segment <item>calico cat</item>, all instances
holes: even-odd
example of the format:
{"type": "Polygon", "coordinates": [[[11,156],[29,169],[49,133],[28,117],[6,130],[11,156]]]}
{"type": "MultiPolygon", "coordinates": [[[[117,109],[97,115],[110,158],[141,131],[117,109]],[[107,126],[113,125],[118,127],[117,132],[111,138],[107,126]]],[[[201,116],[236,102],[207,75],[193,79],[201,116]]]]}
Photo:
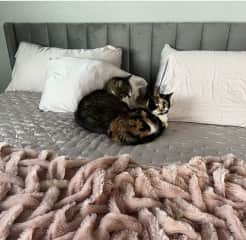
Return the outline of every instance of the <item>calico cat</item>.
{"type": "Polygon", "coordinates": [[[171,95],[172,97],[173,93],[164,94],[160,93],[158,89],[155,89],[153,96],[150,96],[147,105],[148,109],[155,115],[159,117],[159,118],[162,122],[164,127],[168,128],[168,119],[167,115],[169,110],[171,106],[171,95]]]}
{"type": "Polygon", "coordinates": [[[159,88],[155,88],[152,96],[149,92],[141,94],[140,95],[139,99],[137,99],[136,103],[140,106],[146,108],[147,108],[162,121],[164,127],[168,127],[168,112],[171,106],[171,97],[173,94],[174,93],[163,94],[159,92],[159,88]]]}

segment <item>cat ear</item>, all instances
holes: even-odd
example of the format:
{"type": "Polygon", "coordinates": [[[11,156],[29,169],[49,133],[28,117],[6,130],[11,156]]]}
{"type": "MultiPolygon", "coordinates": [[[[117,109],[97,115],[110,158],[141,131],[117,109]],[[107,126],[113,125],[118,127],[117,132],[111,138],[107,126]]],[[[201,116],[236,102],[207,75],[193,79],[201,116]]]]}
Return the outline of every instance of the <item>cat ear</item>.
{"type": "Polygon", "coordinates": [[[132,75],[131,73],[129,76],[127,76],[128,81],[132,76],[132,75]]]}
{"type": "Polygon", "coordinates": [[[164,94],[164,96],[165,98],[170,100],[170,99],[173,94],[173,92],[166,94],[164,94]]]}
{"type": "Polygon", "coordinates": [[[126,77],[124,79],[129,82],[129,79],[133,76],[131,74],[126,77]]]}
{"type": "Polygon", "coordinates": [[[129,81],[132,76],[131,73],[130,75],[126,77],[126,81],[128,82],[128,85],[130,89],[131,92],[132,90],[132,86],[130,82],[131,81],[129,81]]]}

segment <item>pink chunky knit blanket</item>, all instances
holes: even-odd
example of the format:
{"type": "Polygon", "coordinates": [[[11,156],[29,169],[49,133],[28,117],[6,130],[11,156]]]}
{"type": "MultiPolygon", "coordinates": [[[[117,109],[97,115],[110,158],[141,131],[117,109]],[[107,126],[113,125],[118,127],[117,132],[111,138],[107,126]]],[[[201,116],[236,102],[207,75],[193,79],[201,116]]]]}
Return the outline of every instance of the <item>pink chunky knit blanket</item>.
{"type": "Polygon", "coordinates": [[[2,143],[0,147],[0,240],[10,239],[29,240],[35,239],[78,240],[135,240],[139,239],[148,240],[186,240],[233,240],[246,240],[246,163],[231,154],[220,157],[209,156],[205,157],[198,156],[191,159],[187,164],[179,165],[169,165],[158,168],[139,166],[128,154],[117,156],[105,156],[95,160],[73,159],[63,156],[58,156],[55,152],[46,150],[38,151],[31,149],[21,149],[2,143]]]}

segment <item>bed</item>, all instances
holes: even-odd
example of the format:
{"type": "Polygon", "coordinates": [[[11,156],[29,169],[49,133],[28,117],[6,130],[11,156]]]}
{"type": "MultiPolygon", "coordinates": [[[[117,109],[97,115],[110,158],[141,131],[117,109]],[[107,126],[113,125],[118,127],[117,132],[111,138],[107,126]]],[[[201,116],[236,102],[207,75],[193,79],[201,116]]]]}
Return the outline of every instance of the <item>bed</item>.
{"type": "MultiPolygon", "coordinates": [[[[0,93],[0,239],[31,239],[35,240],[46,239],[58,240],[95,239],[104,240],[115,239],[146,239],[150,240],[177,239],[217,239],[221,240],[238,239],[246,239],[245,204],[246,189],[245,182],[246,128],[210,125],[181,122],[170,122],[168,128],[161,136],[151,143],[135,146],[121,146],[110,141],[106,136],[88,132],[75,123],[72,114],[45,112],[38,110],[41,93],[18,91],[0,93]]],[[[27,41],[49,46],[68,48],[94,48],[108,43],[124,48],[123,68],[148,80],[152,89],[158,68],[161,49],[166,42],[179,49],[246,50],[246,24],[198,23],[94,24],[24,24],[6,23],[5,30],[11,65],[14,65],[14,55],[20,41],[27,41]]]]}
{"type": "MultiPolygon", "coordinates": [[[[77,126],[71,114],[62,114],[41,112],[38,108],[40,93],[20,92],[5,92],[0,95],[0,141],[4,141],[15,145],[24,147],[29,146],[38,149],[52,149],[72,157],[81,156],[91,159],[104,155],[115,155],[121,153],[129,153],[141,163],[156,165],[174,162],[187,161],[194,155],[222,155],[228,153],[232,153],[241,158],[246,156],[246,128],[229,127],[179,122],[170,122],[168,129],[156,140],[148,144],[133,146],[121,146],[116,143],[112,143],[106,136],[89,132],[77,126]]],[[[246,23],[122,23],[18,23],[5,23],[4,28],[11,66],[13,67],[15,61],[14,56],[20,42],[25,41],[54,47],[71,48],[94,48],[109,44],[122,47],[124,51],[122,68],[132,73],[139,75],[148,80],[152,89],[157,74],[162,46],[167,43],[178,49],[185,50],[246,50],[246,23]]]]}

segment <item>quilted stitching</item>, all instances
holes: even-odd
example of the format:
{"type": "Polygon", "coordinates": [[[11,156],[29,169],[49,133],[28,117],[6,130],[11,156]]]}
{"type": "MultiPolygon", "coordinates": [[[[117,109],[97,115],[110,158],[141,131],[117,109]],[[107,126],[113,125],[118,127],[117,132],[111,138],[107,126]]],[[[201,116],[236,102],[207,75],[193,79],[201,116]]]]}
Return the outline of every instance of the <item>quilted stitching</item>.
{"type": "Polygon", "coordinates": [[[239,157],[245,157],[246,153],[246,128],[215,126],[209,125],[186,123],[178,122],[180,123],[171,122],[168,128],[161,137],[150,143],[136,146],[121,146],[107,138],[107,136],[92,133],[77,126],[73,119],[73,114],[42,112],[38,109],[38,105],[40,98],[40,94],[27,92],[7,92],[0,95],[0,140],[22,147],[28,146],[39,149],[52,149],[57,151],[61,154],[65,154],[73,157],[80,156],[91,158],[90,159],[105,155],[115,155],[121,153],[129,153],[141,163],[158,165],[173,162],[188,161],[193,155],[221,155],[232,152],[239,157]]]}

